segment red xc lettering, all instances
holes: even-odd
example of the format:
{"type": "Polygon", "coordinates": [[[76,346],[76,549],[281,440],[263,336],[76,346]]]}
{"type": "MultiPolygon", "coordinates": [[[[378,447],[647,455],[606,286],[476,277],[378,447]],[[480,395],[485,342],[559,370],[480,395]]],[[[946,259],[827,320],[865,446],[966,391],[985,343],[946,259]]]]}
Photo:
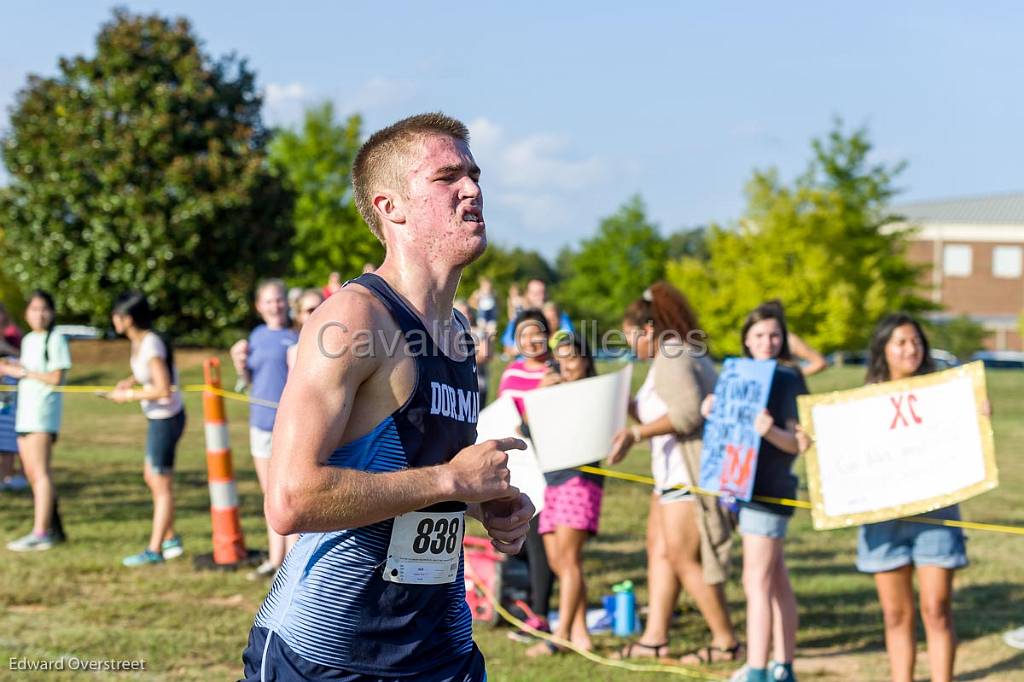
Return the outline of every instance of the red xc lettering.
{"type": "Polygon", "coordinates": [[[721,489],[732,491],[740,491],[746,488],[752,473],[752,464],[755,453],[752,448],[748,448],[742,454],[737,445],[726,445],[726,456],[721,478],[721,489]]]}
{"type": "MultiPolygon", "coordinates": [[[[910,427],[910,423],[904,415],[902,409],[904,395],[899,396],[891,396],[890,399],[896,411],[890,426],[890,430],[895,429],[902,421],[902,425],[910,427]]],[[[916,397],[913,393],[906,395],[906,405],[912,419],[915,424],[921,424],[923,420],[915,411],[914,407],[917,401],[916,397]]]]}

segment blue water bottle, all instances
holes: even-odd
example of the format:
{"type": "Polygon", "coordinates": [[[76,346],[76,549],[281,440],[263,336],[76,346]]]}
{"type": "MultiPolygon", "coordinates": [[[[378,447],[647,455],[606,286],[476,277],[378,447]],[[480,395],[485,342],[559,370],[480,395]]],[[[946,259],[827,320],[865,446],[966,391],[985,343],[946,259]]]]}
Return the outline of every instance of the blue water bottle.
{"type": "Polygon", "coordinates": [[[613,631],[616,636],[627,637],[634,633],[636,620],[635,598],[632,582],[628,580],[613,586],[613,591],[615,595],[615,609],[613,619],[613,631]]]}

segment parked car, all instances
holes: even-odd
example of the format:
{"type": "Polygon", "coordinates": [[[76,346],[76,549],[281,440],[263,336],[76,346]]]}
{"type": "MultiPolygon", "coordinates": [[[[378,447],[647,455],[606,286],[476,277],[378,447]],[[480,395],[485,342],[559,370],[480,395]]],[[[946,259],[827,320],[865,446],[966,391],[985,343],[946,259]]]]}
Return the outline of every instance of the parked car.
{"type": "Polygon", "coordinates": [[[983,351],[973,354],[972,360],[979,360],[983,362],[986,369],[1024,369],[1024,352],[1012,351],[983,351]]]}
{"type": "Polygon", "coordinates": [[[104,338],[104,332],[97,328],[85,325],[56,325],[54,331],[65,336],[69,340],[73,340],[86,339],[91,340],[104,338]]]}
{"type": "Polygon", "coordinates": [[[958,358],[952,353],[948,351],[940,349],[931,349],[930,354],[937,370],[943,370],[959,366],[961,364],[958,358]]]}

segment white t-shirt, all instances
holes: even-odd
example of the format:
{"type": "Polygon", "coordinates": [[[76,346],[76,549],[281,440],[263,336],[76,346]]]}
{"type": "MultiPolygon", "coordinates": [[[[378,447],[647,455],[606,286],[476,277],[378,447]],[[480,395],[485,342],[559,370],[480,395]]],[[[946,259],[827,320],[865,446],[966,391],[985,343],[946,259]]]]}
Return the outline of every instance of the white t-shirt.
{"type": "MultiPolygon", "coordinates": [[[[136,352],[131,357],[130,364],[135,381],[147,388],[152,387],[152,375],[149,362],[154,358],[158,358],[162,361],[166,361],[167,355],[167,350],[165,345],[158,335],[152,332],[147,332],[143,337],[136,352]]],[[[142,400],[141,405],[145,416],[150,419],[166,419],[176,416],[183,408],[180,390],[173,390],[169,397],[154,401],[142,400]]],[[[179,381],[176,367],[171,380],[172,385],[179,386],[179,381]]]]}

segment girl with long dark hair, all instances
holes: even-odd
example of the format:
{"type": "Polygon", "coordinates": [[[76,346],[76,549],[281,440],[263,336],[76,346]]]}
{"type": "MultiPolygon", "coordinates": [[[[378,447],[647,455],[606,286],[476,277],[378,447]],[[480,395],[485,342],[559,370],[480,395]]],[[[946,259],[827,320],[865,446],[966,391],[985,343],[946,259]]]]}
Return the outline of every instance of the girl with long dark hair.
{"type": "MultiPolygon", "coordinates": [[[[920,595],[918,602],[926,636],[932,682],[947,682],[952,679],[956,647],[956,640],[951,601],[954,572],[968,564],[964,532],[960,528],[914,522],[912,518],[862,525],[859,530],[857,564],[859,571],[873,574],[884,617],[885,639],[893,682],[912,681],[916,655],[913,576],[917,575],[920,595]]],[[[935,369],[926,335],[917,320],[904,312],[886,315],[877,325],[870,340],[866,384],[898,380],[929,373],[935,369]]],[[[921,515],[936,519],[960,520],[959,505],[954,505],[921,515]]],[[[983,413],[991,414],[990,404],[986,401],[981,408],[983,413]]],[[[801,448],[810,445],[805,436],[801,436],[801,448]]]]}
{"type": "Polygon", "coordinates": [[[183,554],[182,541],[174,531],[175,508],[173,490],[174,469],[177,446],[184,431],[186,416],[181,394],[176,388],[179,382],[170,344],[153,330],[153,313],[144,295],[136,290],[121,295],[114,304],[111,317],[116,332],[128,338],[131,344],[130,362],[132,375],[120,381],[108,396],[113,402],[122,403],[138,401],[148,422],[144,469],[144,479],[151,492],[153,503],[152,531],[146,548],[142,552],[123,558],[123,566],[132,567],[156,564],[183,554]]]}
{"type": "Polygon", "coordinates": [[[0,361],[0,373],[18,380],[18,406],[15,425],[19,453],[24,471],[32,487],[34,507],[34,520],[32,532],[6,545],[11,551],[30,551],[47,550],[65,539],[57,504],[51,469],[52,451],[60,430],[63,408],[62,394],[54,388],[63,385],[71,365],[71,356],[66,338],[55,331],[55,304],[51,294],[38,289],[30,294],[24,317],[31,331],[22,340],[19,360],[0,361]]]}

